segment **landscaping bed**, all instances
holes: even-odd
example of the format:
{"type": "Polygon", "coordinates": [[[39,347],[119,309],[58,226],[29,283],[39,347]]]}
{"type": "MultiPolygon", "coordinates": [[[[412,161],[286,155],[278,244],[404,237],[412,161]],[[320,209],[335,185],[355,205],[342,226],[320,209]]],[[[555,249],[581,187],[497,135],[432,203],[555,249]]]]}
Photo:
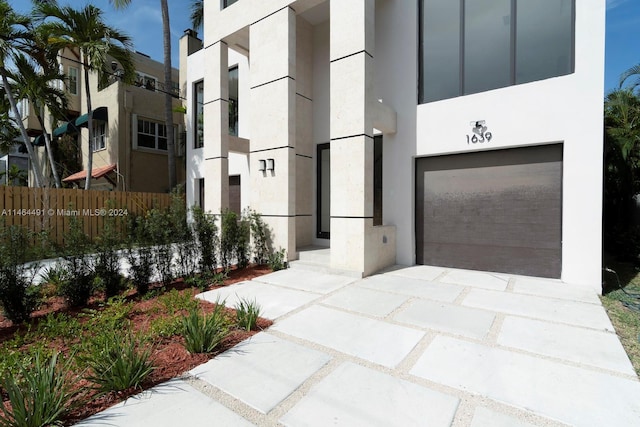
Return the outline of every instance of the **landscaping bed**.
{"type": "MultiPolygon", "coordinates": [[[[70,386],[69,393],[74,396],[67,411],[60,418],[65,425],[71,425],[121,401],[134,394],[182,374],[271,325],[271,321],[259,317],[254,327],[239,327],[235,309],[221,308],[211,303],[194,298],[202,289],[192,287],[180,279],[166,286],[154,283],[147,294],[141,297],[133,288],[105,303],[103,295],[95,295],[84,308],[68,309],[62,297],[52,296],[44,300],[39,309],[33,313],[29,322],[17,326],[0,316],[0,366],[3,378],[8,371],[20,372],[21,367],[32,365],[36,357],[50,357],[59,352],[58,365],[63,371],[70,386]],[[148,353],[148,363],[154,368],[137,385],[116,391],[98,388],[97,383],[89,379],[96,374],[92,364],[101,359],[105,351],[100,342],[112,341],[111,337],[132,337],[136,354],[148,353]],[[184,335],[185,319],[194,313],[201,319],[214,315],[217,310],[224,323],[224,335],[212,351],[201,353],[187,352],[184,335]]],[[[211,289],[250,279],[271,272],[270,267],[252,265],[246,268],[230,270],[222,285],[212,285],[205,287],[211,289]]],[[[1,387],[3,404],[8,407],[7,387],[1,387]]]]}

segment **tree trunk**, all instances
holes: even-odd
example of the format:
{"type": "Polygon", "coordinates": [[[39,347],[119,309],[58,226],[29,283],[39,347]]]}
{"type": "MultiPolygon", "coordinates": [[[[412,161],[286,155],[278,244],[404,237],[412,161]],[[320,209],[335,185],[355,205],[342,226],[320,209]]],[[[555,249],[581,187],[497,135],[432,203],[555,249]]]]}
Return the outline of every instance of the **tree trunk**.
{"type": "Polygon", "coordinates": [[[87,63],[86,56],[87,55],[83,54],[84,58],[83,62],[85,85],[85,89],[87,102],[88,126],[88,141],[87,145],[88,149],[87,154],[88,158],[87,169],[87,173],[85,183],[85,190],[89,190],[91,186],[93,160],[92,137],[92,127],[93,123],[92,116],[92,110],[90,89],[89,80],[89,67],[87,63]]]}
{"type": "Polygon", "coordinates": [[[15,116],[25,145],[34,175],[35,187],[39,188],[42,187],[43,180],[42,173],[39,167],[35,152],[25,128],[14,97],[13,96],[5,70],[2,66],[0,72],[7,97],[10,103],[11,109],[15,116]]]}
{"type": "Polygon", "coordinates": [[[176,172],[176,164],[175,141],[173,121],[172,94],[171,96],[172,86],[171,44],[171,38],[169,17],[168,4],[167,0],[161,0],[161,4],[163,24],[164,60],[164,78],[165,82],[164,86],[165,98],[165,121],[167,129],[167,144],[169,187],[170,191],[177,185],[176,172]]]}
{"type": "MultiPolygon", "coordinates": [[[[54,180],[56,188],[61,188],[61,183],[53,155],[50,138],[46,130],[45,124],[41,114],[38,112],[36,116],[40,125],[43,130],[43,136],[45,141],[45,145],[49,162],[54,180]]],[[[36,111],[40,111],[39,107],[36,111]]]]}

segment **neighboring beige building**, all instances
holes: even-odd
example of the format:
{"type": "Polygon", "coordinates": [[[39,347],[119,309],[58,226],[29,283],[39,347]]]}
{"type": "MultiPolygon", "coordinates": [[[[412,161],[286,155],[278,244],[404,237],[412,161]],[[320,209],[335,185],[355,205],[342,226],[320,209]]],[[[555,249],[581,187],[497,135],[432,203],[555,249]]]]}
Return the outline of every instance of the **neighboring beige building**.
{"type": "MultiPolygon", "coordinates": [[[[120,69],[116,61],[111,64],[113,75],[105,87],[99,89],[96,73],[89,74],[93,112],[93,175],[92,189],[107,190],[154,192],[164,193],[169,191],[165,118],[163,84],[163,64],[153,60],[146,55],[137,52],[133,54],[138,80],[132,85],[121,82],[118,77],[120,69]]],[[[66,49],[59,54],[61,69],[68,78],[66,88],[69,104],[66,120],[54,124],[49,114],[45,118],[48,129],[52,133],[54,150],[64,144],[75,149],[77,170],[59,170],[62,181],[84,187],[88,159],[87,152],[87,113],[83,72],[79,56],[73,51],[66,49]]],[[[184,153],[182,117],[179,107],[178,69],[174,69],[174,85],[168,90],[176,95],[174,105],[174,132],[176,144],[177,182],[184,182],[184,153]]],[[[39,167],[46,171],[48,186],[54,186],[43,146],[42,130],[31,107],[23,101],[22,106],[25,126],[37,147],[39,167]]]]}

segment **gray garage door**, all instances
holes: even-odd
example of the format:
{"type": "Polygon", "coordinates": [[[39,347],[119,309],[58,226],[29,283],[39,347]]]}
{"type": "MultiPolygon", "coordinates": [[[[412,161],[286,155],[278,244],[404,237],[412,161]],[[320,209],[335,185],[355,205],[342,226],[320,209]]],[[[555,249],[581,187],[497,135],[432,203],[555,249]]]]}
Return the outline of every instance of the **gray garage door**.
{"type": "Polygon", "coordinates": [[[561,273],[561,230],[562,144],[550,145],[416,159],[416,259],[419,264],[559,278],[561,273]]]}

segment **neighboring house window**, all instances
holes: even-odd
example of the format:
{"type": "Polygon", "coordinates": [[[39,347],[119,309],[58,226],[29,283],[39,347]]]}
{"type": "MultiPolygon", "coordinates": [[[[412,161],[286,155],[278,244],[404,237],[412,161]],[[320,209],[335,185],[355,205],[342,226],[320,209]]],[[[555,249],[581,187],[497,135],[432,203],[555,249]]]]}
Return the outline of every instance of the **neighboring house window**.
{"type": "Polygon", "coordinates": [[[21,119],[25,119],[29,116],[30,112],[30,104],[28,100],[29,99],[24,99],[20,101],[19,106],[19,112],[21,116],[21,119]]]}
{"type": "Polygon", "coordinates": [[[420,79],[419,102],[425,103],[573,73],[574,67],[574,0],[429,0],[421,0],[420,31],[420,79]]]}
{"type": "Polygon", "coordinates": [[[194,110],[195,113],[193,117],[194,121],[193,125],[194,133],[194,148],[200,148],[204,146],[204,115],[203,111],[204,97],[204,81],[201,81],[194,84],[195,101],[194,110]]]}
{"type": "Polygon", "coordinates": [[[69,93],[73,95],[77,95],[78,93],[78,75],[79,71],[78,68],[74,67],[69,67],[68,72],[69,85],[68,89],[69,93]]]}
{"type": "Polygon", "coordinates": [[[235,66],[229,69],[229,134],[233,136],[238,136],[238,122],[239,118],[238,111],[238,83],[239,79],[238,70],[238,66],[235,66]]]}
{"type": "Polygon", "coordinates": [[[157,86],[157,79],[154,77],[141,72],[136,72],[136,79],[134,84],[139,87],[143,87],[149,90],[155,91],[157,86]]]}
{"type": "Polygon", "coordinates": [[[137,124],[137,146],[147,148],[162,150],[167,151],[167,138],[166,125],[152,121],[143,119],[138,119],[137,124]]]}
{"type": "Polygon", "coordinates": [[[237,2],[237,0],[222,0],[222,4],[223,8],[225,8],[237,2]]]}
{"type": "Polygon", "coordinates": [[[102,150],[106,148],[106,122],[100,121],[96,121],[93,123],[92,142],[93,152],[97,151],[102,150]]]}

